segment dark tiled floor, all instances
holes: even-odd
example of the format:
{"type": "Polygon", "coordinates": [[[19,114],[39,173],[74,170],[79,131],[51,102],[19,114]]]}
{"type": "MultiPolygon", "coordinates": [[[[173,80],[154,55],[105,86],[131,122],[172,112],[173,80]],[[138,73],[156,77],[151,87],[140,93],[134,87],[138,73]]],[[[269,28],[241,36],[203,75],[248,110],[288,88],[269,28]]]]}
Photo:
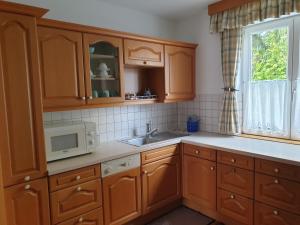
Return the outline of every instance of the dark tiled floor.
{"type": "Polygon", "coordinates": [[[154,221],[147,225],[207,225],[213,222],[213,220],[197,212],[184,207],[179,207],[181,208],[176,209],[168,214],[154,221]]]}

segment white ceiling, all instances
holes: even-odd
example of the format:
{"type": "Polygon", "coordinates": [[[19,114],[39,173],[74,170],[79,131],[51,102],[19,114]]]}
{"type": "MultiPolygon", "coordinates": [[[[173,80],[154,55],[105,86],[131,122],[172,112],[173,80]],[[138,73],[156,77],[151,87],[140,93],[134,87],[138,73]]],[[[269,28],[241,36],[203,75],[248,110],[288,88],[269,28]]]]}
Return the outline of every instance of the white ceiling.
{"type": "Polygon", "coordinates": [[[217,1],[218,0],[98,0],[101,1],[117,4],[133,9],[142,11],[165,18],[171,20],[178,20],[195,14],[201,10],[206,9],[208,5],[217,1]]]}

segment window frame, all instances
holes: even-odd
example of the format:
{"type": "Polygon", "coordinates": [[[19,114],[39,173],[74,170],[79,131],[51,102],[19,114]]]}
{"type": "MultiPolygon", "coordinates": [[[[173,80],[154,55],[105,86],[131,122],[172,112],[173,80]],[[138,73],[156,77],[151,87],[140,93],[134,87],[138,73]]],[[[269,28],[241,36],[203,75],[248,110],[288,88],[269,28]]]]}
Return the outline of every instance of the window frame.
{"type": "Polygon", "coordinates": [[[245,118],[245,107],[246,103],[245,98],[245,93],[247,82],[250,82],[251,77],[252,73],[252,40],[251,38],[252,34],[265,31],[272,30],[275,28],[285,27],[289,27],[289,40],[288,55],[287,76],[287,80],[290,86],[290,93],[287,99],[290,103],[288,106],[288,116],[287,121],[288,125],[287,130],[287,136],[278,135],[272,134],[274,135],[269,134],[266,132],[257,132],[245,129],[244,123],[244,119],[242,119],[241,129],[243,135],[251,135],[271,138],[275,138],[291,140],[298,140],[293,138],[292,133],[293,119],[295,104],[293,104],[292,97],[294,85],[295,73],[294,73],[296,66],[300,66],[293,63],[295,55],[300,56],[294,51],[295,39],[295,33],[300,34],[294,30],[296,21],[300,24],[300,17],[298,14],[298,19],[293,16],[277,19],[273,19],[260,23],[248,26],[244,28],[243,33],[242,59],[241,64],[241,68],[240,72],[242,76],[241,75],[242,86],[242,118],[245,118]]]}

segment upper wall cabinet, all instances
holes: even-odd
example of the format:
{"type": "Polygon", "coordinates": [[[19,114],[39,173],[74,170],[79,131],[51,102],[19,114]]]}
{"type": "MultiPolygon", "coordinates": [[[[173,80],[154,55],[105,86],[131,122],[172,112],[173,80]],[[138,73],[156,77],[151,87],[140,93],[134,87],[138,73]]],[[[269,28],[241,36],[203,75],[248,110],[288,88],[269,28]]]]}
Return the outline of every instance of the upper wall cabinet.
{"type": "Polygon", "coordinates": [[[162,44],[158,44],[147,42],[139,41],[135,40],[125,39],[124,42],[124,60],[126,65],[150,66],[153,67],[163,67],[164,65],[164,48],[162,44]]]}
{"type": "Polygon", "coordinates": [[[86,88],[87,104],[96,104],[118,102],[122,102],[125,100],[124,93],[124,82],[123,49],[123,42],[121,38],[117,38],[106,36],[90,34],[84,34],[84,49],[85,71],[86,88]]]}
{"type": "Polygon", "coordinates": [[[170,101],[179,100],[189,100],[194,98],[195,94],[195,49],[189,48],[170,46],[165,46],[165,100],[172,100],[170,101]]]}
{"type": "Polygon", "coordinates": [[[4,186],[8,186],[29,181],[46,175],[46,166],[42,116],[42,106],[38,58],[36,22],[34,17],[13,14],[0,12],[0,46],[1,48],[0,57],[0,132],[1,136],[0,141],[0,161],[2,172],[4,186]]]}
{"type": "Polygon", "coordinates": [[[83,59],[82,36],[81,32],[75,32],[59,29],[42,27],[38,27],[39,45],[42,80],[43,94],[43,102],[44,108],[58,107],[79,106],[85,104],[85,91],[84,80],[83,59]]]}

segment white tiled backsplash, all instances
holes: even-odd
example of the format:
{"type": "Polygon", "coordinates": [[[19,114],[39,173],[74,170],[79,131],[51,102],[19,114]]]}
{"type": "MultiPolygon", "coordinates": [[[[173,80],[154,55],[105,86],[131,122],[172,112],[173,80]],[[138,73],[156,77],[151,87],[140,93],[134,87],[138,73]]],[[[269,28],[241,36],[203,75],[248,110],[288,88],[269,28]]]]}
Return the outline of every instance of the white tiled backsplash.
{"type": "Polygon", "coordinates": [[[62,121],[77,120],[97,122],[97,129],[101,143],[132,136],[134,135],[134,129],[139,136],[146,133],[146,125],[150,120],[152,123],[152,128],[157,128],[161,131],[178,129],[182,130],[186,130],[186,122],[189,115],[197,115],[200,119],[200,130],[210,132],[218,132],[218,124],[221,107],[222,105],[223,95],[217,94],[211,94],[209,95],[198,95],[194,101],[167,104],[140,105],[105,108],[78,110],[62,112],[44,113],[44,123],[54,123],[62,121]]]}
{"type": "Polygon", "coordinates": [[[133,136],[135,130],[139,136],[146,133],[146,125],[150,120],[152,123],[152,128],[157,128],[161,131],[177,129],[178,122],[177,121],[177,104],[164,104],[142,105],[128,106],[104,108],[80,110],[62,112],[44,113],[44,123],[54,123],[62,121],[77,120],[96,122],[97,126],[97,130],[101,143],[132,136],[133,136]]]}

